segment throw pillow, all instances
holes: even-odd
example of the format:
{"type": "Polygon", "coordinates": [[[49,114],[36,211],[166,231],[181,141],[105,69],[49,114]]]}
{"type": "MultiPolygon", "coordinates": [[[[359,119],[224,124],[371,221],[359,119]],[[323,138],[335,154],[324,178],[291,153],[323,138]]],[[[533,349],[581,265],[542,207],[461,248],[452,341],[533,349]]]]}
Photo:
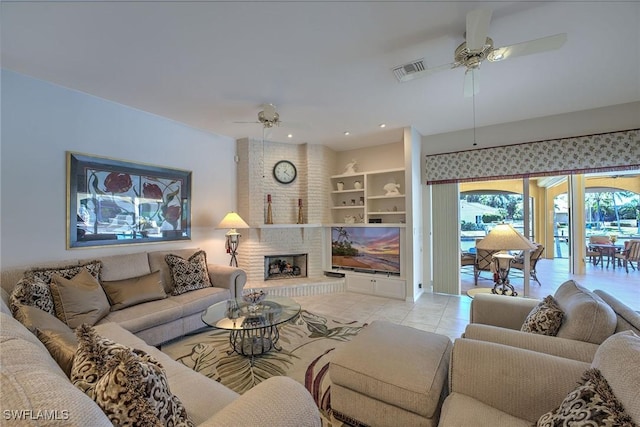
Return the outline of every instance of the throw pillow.
{"type": "Polygon", "coordinates": [[[173,295],[179,295],[183,293],[212,286],[208,273],[206,257],[206,253],[202,250],[195,253],[187,260],[176,255],[171,254],[165,255],[165,260],[170,269],[174,284],[173,295]]]}
{"type": "Polygon", "coordinates": [[[563,316],[563,312],[560,308],[557,303],[551,295],[549,295],[542,300],[536,307],[534,307],[525,320],[520,331],[552,336],[556,336],[562,324],[563,316]]]}
{"type": "Polygon", "coordinates": [[[177,426],[193,426],[180,400],[170,392],[166,375],[161,364],[142,350],[132,349],[99,336],[91,326],[83,325],[76,330],[79,344],[72,370],[72,382],[94,400],[102,409],[114,425],[133,425],[156,426],[168,425],[177,426]]]}
{"type": "Polygon", "coordinates": [[[22,278],[16,285],[11,294],[9,302],[11,310],[14,315],[19,306],[24,305],[37,307],[37,308],[50,314],[55,315],[54,304],[49,285],[40,279],[35,277],[30,278],[22,278]]]}
{"type": "Polygon", "coordinates": [[[33,306],[19,305],[14,313],[14,317],[28,329],[37,336],[39,340],[43,343],[53,358],[69,377],[74,356],[77,346],[77,341],[74,331],[53,315],[33,306]]]}
{"type": "Polygon", "coordinates": [[[537,422],[537,427],[549,427],[569,425],[612,426],[631,427],[636,426],[614,394],[609,385],[598,369],[593,368],[586,371],[582,379],[584,383],[568,394],[561,404],[560,407],[543,415],[537,422]]]}
{"type": "Polygon", "coordinates": [[[77,348],[71,372],[71,379],[72,383],[90,397],[94,400],[93,387],[103,371],[106,363],[119,350],[126,348],[124,345],[116,343],[108,339],[99,336],[91,326],[87,324],[83,324],[77,328],[75,332],[78,342],[77,348]]]}
{"type": "Polygon", "coordinates": [[[77,340],[75,334],[70,330],[65,332],[49,329],[42,329],[38,328],[36,331],[36,335],[40,341],[44,344],[52,357],[68,377],[70,377],[73,363],[77,347],[77,340]]]}
{"type": "Polygon", "coordinates": [[[166,298],[167,296],[164,289],[160,272],[157,271],[146,275],[122,280],[112,281],[103,281],[102,286],[108,298],[111,305],[111,311],[119,310],[131,306],[147,302],[166,298]]]}
{"type": "Polygon", "coordinates": [[[57,275],[53,274],[53,281],[50,286],[54,302],[56,316],[70,327],[74,329],[84,323],[92,325],[96,323],[109,313],[110,307],[109,302],[102,288],[96,279],[88,270],[83,268],[76,276],[71,279],[67,279],[57,275]]]}
{"type": "Polygon", "coordinates": [[[25,278],[37,278],[46,283],[46,284],[50,284],[54,275],[60,276],[66,279],[70,279],[74,277],[84,268],[90,272],[92,276],[99,280],[101,277],[102,262],[98,260],[95,260],[84,263],[60,267],[42,268],[33,268],[25,272],[25,278]]]}
{"type": "Polygon", "coordinates": [[[94,389],[95,401],[103,410],[114,425],[132,425],[153,426],[157,425],[186,426],[193,426],[181,401],[170,391],[166,375],[160,364],[145,360],[130,350],[120,350],[106,364],[104,373],[96,383],[94,389]]]}

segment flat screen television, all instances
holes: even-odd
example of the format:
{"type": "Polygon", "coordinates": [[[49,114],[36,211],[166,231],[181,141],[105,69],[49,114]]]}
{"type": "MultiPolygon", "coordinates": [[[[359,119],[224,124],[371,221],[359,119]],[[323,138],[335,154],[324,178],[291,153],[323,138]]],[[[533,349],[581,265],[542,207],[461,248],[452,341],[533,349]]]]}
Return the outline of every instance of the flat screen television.
{"type": "Polygon", "coordinates": [[[396,227],[332,227],[331,231],[332,249],[332,268],[366,272],[383,272],[396,275],[400,275],[400,229],[396,227]]]}

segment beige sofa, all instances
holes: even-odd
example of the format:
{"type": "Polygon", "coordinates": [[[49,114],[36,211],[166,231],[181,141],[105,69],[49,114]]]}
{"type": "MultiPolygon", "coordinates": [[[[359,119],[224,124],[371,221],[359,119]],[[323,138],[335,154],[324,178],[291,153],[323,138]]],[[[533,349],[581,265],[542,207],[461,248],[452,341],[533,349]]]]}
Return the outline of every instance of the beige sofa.
{"type": "MultiPolygon", "coordinates": [[[[542,415],[558,408],[572,391],[576,389],[587,368],[598,368],[625,411],[636,424],[640,423],[640,395],[637,391],[640,383],[640,338],[628,330],[611,336],[598,347],[592,364],[495,343],[461,338],[454,342],[449,373],[449,383],[450,393],[444,402],[439,423],[439,427],[502,427],[533,426],[542,415]]],[[[571,425],[585,425],[578,422],[571,425]]]]}
{"type": "Polygon", "coordinates": [[[621,331],[631,330],[640,335],[640,314],[636,312],[606,292],[599,290],[591,292],[570,279],[560,286],[554,296],[564,313],[563,323],[556,336],[540,335],[519,331],[529,313],[541,301],[536,299],[507,297],[499,295],[485,294],[476,295],[471,304],[470,323],[466,328],[462,337],[472,339],[493,342],[591,363],[601,343],[610,336],[621,331]]]}
{"type": "MultiPolygon", "coordinates": [[[[220,265],[208,264],[208,271],[213,286],[188,292],[175,296],[171,295],[173,286],[170,270],[165,260],[166,254],[174,254],[186,259],[199,249],[180,249],[168,251],[139,252],[130,254],[106,256],[101,258],[83,259],[43,264],[31,267],[58,267],[82,263],[96,259],[102,262],[101,281],[115,281],[142,276],[160,270],[162,283],[168,297],[166,298],[135,305],[116,311],[112,311],[97,324],[114,322],[136,335],[147,343],[154,346],[181,336],[205,326],[201,319],[201,314],[209,305],[240,295],[246,282],[246,274],[242,269],[220,265]]],[[[12,268],[2,271],[0,283],[6,299],[28,268],[12,268]]]]}
{"type": "MultiPolygon", "coordinates": [[[[97,333],[118,343],[145,351],[161,363],[165,371],[171,392],[180,399],[190,419],[195,425],[208,426],[320,426],[319,412],[310,394],[302,385],[287,377],[271,377],[241,396],[215,381],[204,376],[177,362],[115,323],[106,321],[95,327],[97,333]]],[[[0,388],[2,395],[0,402],[0,425],[23,426],[111,426],[110,421],[94,401],[73,385],[37,337],[10,315],[8,307],[2,300],[0,318],[0,388]]]]}

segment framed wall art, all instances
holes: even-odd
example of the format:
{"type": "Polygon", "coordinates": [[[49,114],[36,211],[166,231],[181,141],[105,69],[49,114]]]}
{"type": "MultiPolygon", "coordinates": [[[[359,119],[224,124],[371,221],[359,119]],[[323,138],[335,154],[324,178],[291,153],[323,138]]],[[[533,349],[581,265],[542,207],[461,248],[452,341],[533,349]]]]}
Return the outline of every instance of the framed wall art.
{"type": "Polygon", "coordinates": [[[67,152],[67,248],[144,243],[181,240],[191,240],[191,172],[188,171],[135,163],[71,152],[67,152]]]}

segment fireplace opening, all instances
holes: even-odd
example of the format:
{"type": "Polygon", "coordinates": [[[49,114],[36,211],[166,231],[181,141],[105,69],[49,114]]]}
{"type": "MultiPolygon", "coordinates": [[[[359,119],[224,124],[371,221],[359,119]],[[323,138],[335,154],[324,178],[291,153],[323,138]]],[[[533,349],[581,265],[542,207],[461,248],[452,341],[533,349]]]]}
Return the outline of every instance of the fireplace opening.
{"type": "Polygon", "coordinates": [[[270,255],[264,257],[264,276],[265,280],[285,279],[294,278],[307,277],[307,254],[284,254],[282,255],[270,255]]]}

